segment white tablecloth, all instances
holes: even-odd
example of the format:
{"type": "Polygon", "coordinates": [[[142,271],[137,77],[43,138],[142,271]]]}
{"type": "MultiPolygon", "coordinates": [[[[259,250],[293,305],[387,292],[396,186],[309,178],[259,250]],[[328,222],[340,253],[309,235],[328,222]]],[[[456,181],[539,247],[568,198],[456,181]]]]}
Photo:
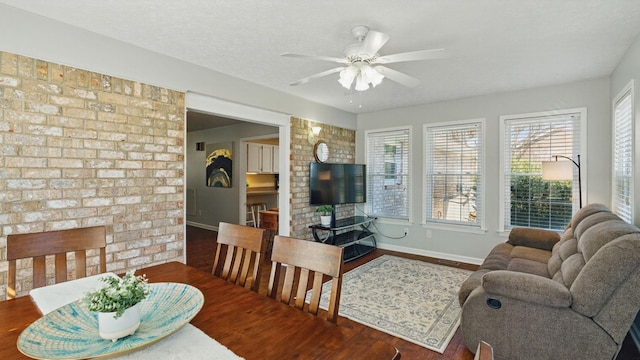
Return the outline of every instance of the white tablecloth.
{"type": "MultiPolygon", "coordinates": [[[[200,360],[239,360],[243,359],[196,327],[187,323],[183,328],[166,338],[145,348],[126,355],[110,358],[122,360],[148,360],[171,359],[200,360]]],[[[118,276],[112,273],[107,273],[98,275],[65,282],[31,290],[30,295],[40,311],[44,314],[82,298],[85,293],[98,287],[103,284],[99,279],[105,276],[118,276]]]]}

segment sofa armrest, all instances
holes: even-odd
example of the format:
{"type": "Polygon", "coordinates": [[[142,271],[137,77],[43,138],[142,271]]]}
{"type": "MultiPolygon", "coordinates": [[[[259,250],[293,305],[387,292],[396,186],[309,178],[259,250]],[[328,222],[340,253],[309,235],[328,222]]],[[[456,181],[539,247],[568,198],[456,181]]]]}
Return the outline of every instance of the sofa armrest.
{"type": "Polygon", "coordinates": [[[561,308],[568,307],[572,304],[572,296],[568,288],[551,279],[536,275],[505,270],[497,270],[486,273],[482,279],[482,285],[486,293],[493,296],[502,296],[527,302],[536,303],[541,305],[561,308]]]}
{"type": "Polygon", "coordinates": [[[509,236],[508,243],[514,246],[522,246],[551,251],[553,247],[560,239],[560,235],[556,232],[548,230],[516,227],[511,230],[509,236]]]}

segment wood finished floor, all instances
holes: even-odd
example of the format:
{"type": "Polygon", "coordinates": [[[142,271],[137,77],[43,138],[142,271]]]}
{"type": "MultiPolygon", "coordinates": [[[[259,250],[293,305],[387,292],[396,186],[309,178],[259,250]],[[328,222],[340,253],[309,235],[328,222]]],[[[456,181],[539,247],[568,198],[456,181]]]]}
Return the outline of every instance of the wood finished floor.
{"type": "MultiPolygon", "coordinates": [[[[392,336],[342,317],[338,321],[338,325],[356,329],[359,332],[373,338],[379,339],[395,346],[400,352],[403,360],[415,359],[428,360],[473,360],[474,356],[465,346],[459,328],[455,333],[444,354],[440,354],[409,342],[392,336]]],[[[212,269],[216,242],[216,232],[187,225],[187,264],[210,273],[212,269]]],[[[430,262],[438,264],[438,259],[378,249],[372,253],[359,259],[346,263],[344,271],[346,272],[375,258],[387,254],[430,262]]],[[[625,340],[621,351],[616,360],[635,360],[640,359],[640,353],[628,335],[625,340]]],[[[270,264],[263,267],[262,275],[260,281],[260,293],[266,295],[269,276],[270,264]]],[[[475,270],[478,266],[463,264],[457,267],[469,270],[475,270]]]]}

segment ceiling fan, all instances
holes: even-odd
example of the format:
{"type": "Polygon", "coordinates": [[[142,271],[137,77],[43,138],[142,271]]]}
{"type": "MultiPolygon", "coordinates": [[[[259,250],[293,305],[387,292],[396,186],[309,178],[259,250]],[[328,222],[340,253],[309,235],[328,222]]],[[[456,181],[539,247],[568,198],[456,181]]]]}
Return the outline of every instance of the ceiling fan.
{"type": "Polygon", "coordinates": [[[344,51],[344,58],[286,53],[280,55],[287,57],[306,58],[325,61],[335,62],[343,65],[304,78],[288,84],[294,86],[304,84],[312,80],[340,72],[339,83],[349,91],[353,85],[356,91],[364,91],[381,83],[385,77],[404,86],[415,87],[419,84],[419,80],[384,65],[389,64],[403,62],[445,58],[451,56],[446,49],[439,49],[423,50],[382,56],[377,53],[391,37],[386,33],[370,30],[367,26],[362,25],[352,28],[352,34],[359,42],[347,46],[344,51]]]}

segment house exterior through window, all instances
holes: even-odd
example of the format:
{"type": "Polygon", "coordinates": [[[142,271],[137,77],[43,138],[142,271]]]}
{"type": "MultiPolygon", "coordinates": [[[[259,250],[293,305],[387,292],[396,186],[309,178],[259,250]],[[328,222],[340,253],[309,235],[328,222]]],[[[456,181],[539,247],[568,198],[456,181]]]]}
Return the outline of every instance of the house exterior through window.
{"type": "MultiPolygon", "coordinates": [[[[581,130],[586,119],[586,108],[551,112],[501,117],[501,136],[502,160],[501,177],[502,187],[501,228],[505,230],[515,227],[530,227],[557,230],[563,230],[571,218],[574,211],[579,208],[578,173],[577,167],[573,166],[573,180],[558,180],[550,181],[542,179],[542,162],[554,160],[557,156],[564,156],[576,160],[581,151],[581,130]]],[[[563,158],[557,158],[560,161],[570,161],[563,158]]]]}
{"type": "Polygon", "coordinates": [[[483,134],[484,120],[472,120],[462,122],[429,124],[424,126],[425,148],[425,162],[426,222],[473,226],[480,227],[482,223],[482,204],[484,147],[483,134]]]}
{"type": "Polygon", "coordinates": [[[379,130],[366,132],[367,176],[367,199],[366,210],[369,215],[374,216],[409,220],[410,203],[409,190],[410,132],[410,128],[394,128],[396,129],[379,130]]]}

